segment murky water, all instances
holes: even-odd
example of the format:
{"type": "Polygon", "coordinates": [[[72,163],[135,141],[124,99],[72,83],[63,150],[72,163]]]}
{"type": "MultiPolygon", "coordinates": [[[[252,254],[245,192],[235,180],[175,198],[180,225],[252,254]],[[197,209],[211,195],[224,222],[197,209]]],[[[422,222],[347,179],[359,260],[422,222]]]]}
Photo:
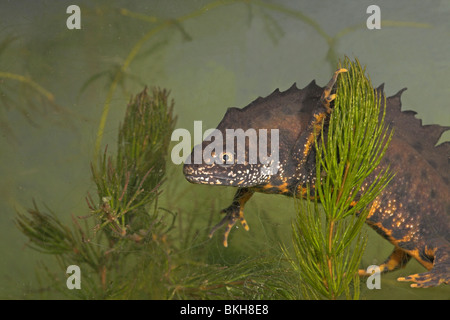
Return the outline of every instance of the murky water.
{"type": "MultiPolygon", "coordinates": [[[[402,98],[404,108],[416,111],[425,124],[450,125],[449,101],[450,91],[450,1],[376,1],[381,11],[381,29],[369,30],[365,23],[370,16],[366,11],[372,1],[258,1],[254,2],[162,1],[77,1],[81,9],[81,29],[69,30],[65,24],[69,16],[65,11],[72,1],[16,1],[0,3],[0,138],[0,198],[2,210],[0,217],[0,296],[9,298],[34,297],[36,263],[50,258],[25,247],[26,239],[16,228],[14,222],[15,211],[32,207],[33,198],[40,207],[46,205],[66,222],[73,215],[85,215],[87,210],[84,198],[92,187],[89,165],[92,160],[101,115],[117,71],[125,65],[124,74],[112,93],[102,145],[115,145],[117,138],[117,128],[131,95],[140,92],[145,85],[170,88],[178,120],[177,127],[193,130],[194,120],[202,120],[205,128],[215,127],[229,106],[243,107],[259,96],[266,96],[275,89],[286,90],[295,82],[300,89],[314,79],[321,85],[325,85],[335,68],[335,58],[356,57],[365,65],[374,85],[385,83],[385,91],[389,96],[408,86],[402,98]],[[179,22],[159,26],[163,20],[181,18],[179,22]]],[[[383,278],[385,290],[365,291],[363,298],[450,298],[449,288],[443,287],[424,291],[410,289],[407,284],[395,283],[398,272],[383,278]]],[[[257,196],[247,210],[263,208],[287,226],[293,215],[281,218],[276,210],[281,205],[291,211],[292,205],[287,198],[257,196]]],[[[383,261],[391,250],[391,244],[372,234],[365,260],[369,264],[383,261]]],[[[414,262],[403,273],[420,272],[424,269],[414,262]]],[[[196,188],[184,181],[180,168],[177,179],[188,188],[196,188]]],[[[441,141],[450,140],[450,134],[446,132],[441,141]]],[[[165,201],[170,202],[170,194],[165,193],[165,201]]]]}

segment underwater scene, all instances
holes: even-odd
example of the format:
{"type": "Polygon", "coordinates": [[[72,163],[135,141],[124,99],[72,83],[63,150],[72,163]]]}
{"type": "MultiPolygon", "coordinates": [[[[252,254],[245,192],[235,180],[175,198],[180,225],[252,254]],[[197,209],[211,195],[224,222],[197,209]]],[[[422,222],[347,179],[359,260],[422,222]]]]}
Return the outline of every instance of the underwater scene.
{"type": "Polygon", "coordinates": [[[84,1],[19,0],[0,2],[0,233],[0,299],[97,299],[200,300],[450,300],[450,188],[449,184],[450,116],[450,1],[325,1],[256,0],[84,1]],[[219,141],[231,129],[243,131],[243,160],[219,141]],[[249,162],[253,137],[265,136],[267,154],[254,152],[258,165],[249,162]]]}

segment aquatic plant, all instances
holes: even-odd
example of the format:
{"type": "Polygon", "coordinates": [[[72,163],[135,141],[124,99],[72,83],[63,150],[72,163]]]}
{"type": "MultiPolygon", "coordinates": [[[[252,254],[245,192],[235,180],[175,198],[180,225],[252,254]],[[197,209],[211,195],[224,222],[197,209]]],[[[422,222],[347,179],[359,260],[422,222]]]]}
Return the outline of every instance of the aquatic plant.
{"type": "MultiPolygon", "coordinates": [[[[166,234],[173,224],[174,217],[167,219],[171,212],[161,212],[157,207],[157,197],[164,179],[166,159],[169,138],[175,122],[172,112],[173,103],[168,100],[167,90],[153,89],[150,96],[146,89],[129,102],[123,123],[120,127],[116,157],[110,156],[106,150],[100,158],[98,168],[92,165],[92,176],[97,188],[97,200],[88,194],[87,202],[91,214],[73,218],[72,228],[63,224],[56,215],[43,212],[36,205],[25,214],[17,213],[17,226],[29,239],[29,246],[37,250],[55,256],[62,267],[75,264],[83,268],[83,278],[90,281],[83,281],[84,297],[107,297],[115,291],[111,288],[120,285],[122,277],[128,272],[125,264],[139,252],[145,251],[153,254],[155,267],[160,258],[166,255],[166,234]]],[[[168,267],[167,262],[159,267],[162,274],[168,267]]]]}
{"type": "MultiPolygon", "coordinates": [[[[131,100],[127,108],[123,123],[120,127],[116,155],[110,155],[107,149],[99,158],[97,166],[92,165],[92,175],[97,191],[97,196],[88,195],[86,199],[90,213],[73,217],[71,226],[62,222],[58,215],[49,210],[43,211],[36,204],[26,213],[17,212],[16,223],[21,232],[29,239],[28,247],[56,258],[59,268],[58,273],[42,265],[41,270],[47,270],[45,277],[46,283],[63,294],[88,299],[121,298],[171,299],[254,298],[268,297],[273,294],[265,285],[273,274],[276,265],[265,257],[251,258],[229,266],[208,263],[205,258],[207,233],[192,240],[191,236],[196,233],[191,224],[186,230],[180,226],[182,222],[174,211],[159,207],[158,198],[166,173],[166,157],[175,119],[172,113],[173,102],[169,101],[167,90],[153,89],[150,96],[146,89],[131,100]],[[68,290],[65,281],[60,278],[71,265],[79,266],[82,273],[81,290],[68,290]],[[176,220],[179,228],[174,228],[176,220]]],[[[189,215],[184,221],[193,221],[189,215]]]]}
{"type": "Polygon", "coordinates": [[[13,51],[13,45],[19,38],[16,36],[8,35],[0,40],[0,74],[0,132],[12,141],[16,139],[12,125],[8,122],[7,112],[12,110],[19,111],[30,124],[37,125],[37,122],[33,119],[35,115],[45,116],[45,113],[49,110],[56,110],[61,111],[64,109],[56,103],[53,94],[30,77],[16,72],[2,70],[1,63],[4,60],[5,52],[9,51],[13,51]]]}
{"type": "MultiPolygon", "coordinates": [[[[285,247],[284,252],[291,262],[292,267],[297,271],[301,280],[308,284],[304,289],[304,295],[313,298],[321,298],[336,299],[344,295],[348,298],[359,298],[359,278],[357,273],[367,239],[360,233],[370,209],[370,205],[393,177],[388,168],[379,173],[372,183],[361,191],[367,177],[376,169],[384,154],[392,137],[392,132],[387,132],[384,123],[383,99],[375,92],[368,77],[358,61],[351,62],[347,57],[339,67],[347,69],[348,73],[342,73],[338,79],[335,104],[330,119],[326,139],[316,139],[316,181],[321,181],[312,188],[308,187],[307,200],[311,196],[315,199],[310,202],[298,202],[297,216],[292,226],[294,254],[290,254],[285,247]],[[380,111],[383,116],[379,119],[380,111]]],[[[323,127],[321,137],[324,137],[323,127]]]]}
{"type": "MultiPolygon", "coordinates": [[[[299,20],[312,28],[329,45],[325,60],[333,70],[336,66],[338,41],[342,36],[362,26],[350,27],[333,36],[328,35],[319,24],[304,13],[281,5],[260,1],[229,0],[212,2],[199,9],[179,17],[166,19],[122,9],[117,10],[121,16],[149,23],[145,33],[130,49],[124,59],[107,70],[89,77],[79,92],[104,76],[110,77],[97,132],[91,174],[96,187],[96,195],[87,195],[88,211],[72,217],[72,225],[63,223],[61,213],[54,213],[49,209],[42,210],[35,202],[28,213],[17,213],[17,225],[29,240],[28,245],[34,249],[56,258],[59,267],[58,271],[45,267],[50,287],[59,288],[61,293],[83,298],[108,298],[203,299],[214,298],[243,299],[270,298],[339,297],[342,285],[356,280],[349,273],[344,280],[338,272],[344,270],[344,266],[331,267],[325,289],[333,289],[331,296],[305,288],[306,279],[304,275],[297,281],[300,272],[298,262],[291,271],[278,253],[264,251],[264,245],[253,241],[254,252],[262,251],[260,255],[253,254],[249,259],[237,255],[228,261],[212,262],[211,256],[231,257],[235,252],[225,252],[214,247],[214,241],[207,242],[207,231],[197,229],[193,220],[204,219],[219,211],[213,200],[193,206],[195,214],[186,210],[177,211],[160,208],[158,194],[169,184],[163,184],[166,177],[165,156],[174,120],[167,91],[155,89],[149,93],[145,91],[133,98],[128,106],[124,122],[120,128],[117,149],[114,153],[104,147],[103,136],[111,104],[117,89],[125,86],[125,79],[133,77],[130,67],[146,45],[164,30],[172,28],[179,31],[184,40],[195,40],[195,35],[189,34],[183,23],[226,5],[246,5],[250,22],[255,11],[262,16],[269,37],[275,42],[285,32],[271,13],[278,12],[299,20]],[[79,264],[83,271],[82,291],[68,291],[61,275],[65,273],[67,265],[79,264]],[[338,291],[331,287],[333,279],[341,283],[338,291]]],[[[2,84],[21,84],[27,91],[17,91],[14,87],[2,86],[0,96],[13,98],[1,101],[5,106],[17,96],[37,97],[40,104],[54,104],[53,95],[35,80],[3,67],[0,73],[2,84]]],[[[339,222],[334,222],[328,234],[340,235],[344,229],[339,222]]],[[[300,208],[302,214],[312,214],[308,221],[316,220],[318,213],[300,208]]],[[[295,244],[304,236],[294,223],[295,244]]],[[[316,203],[301,202],[299,206],[310,206],[311,211],[321,206],[316,203]]],[[[333,250],[334,257],[325,261],[337,262],[342,256],[333,250]]],[[[346,237],[357,239],[357,227],[346,237]]],[[[171,194],[173,201],[186,199],[189,195],[177,197],[171,194]]],[[[365,243],[362,239],[356,246],[359,251],[365,243]]],[[[340,251],[350,255],[350,246],[340,251]]],[[[355,260],[350,263],[354,266],[360,254],[357,250],[355,260]]],[[[323,218],[320,222],[324,225],[332,219],[323,218]]],[[[296,258],[289,256],[289,261],[294,263],[296,258]]],[[[351,214],[345,221],[356,217],[351,214]]],[[[418,24],[409,26],[424,27],[418,24]]],[[[309,227],[305,222],[303,228],[309,227]]]]}

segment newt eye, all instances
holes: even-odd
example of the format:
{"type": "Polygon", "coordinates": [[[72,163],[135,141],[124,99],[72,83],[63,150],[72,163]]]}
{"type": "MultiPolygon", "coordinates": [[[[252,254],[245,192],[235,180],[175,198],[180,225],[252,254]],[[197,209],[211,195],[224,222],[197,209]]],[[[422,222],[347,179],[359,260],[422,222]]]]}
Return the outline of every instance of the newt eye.
{"type": "Polygon", "coordinates": [[[225,164],[230,164],[234,162],[234,158],[232,154],[228,152],[224,152],[220,154],[220,158],[223,162],[225,164]]]}

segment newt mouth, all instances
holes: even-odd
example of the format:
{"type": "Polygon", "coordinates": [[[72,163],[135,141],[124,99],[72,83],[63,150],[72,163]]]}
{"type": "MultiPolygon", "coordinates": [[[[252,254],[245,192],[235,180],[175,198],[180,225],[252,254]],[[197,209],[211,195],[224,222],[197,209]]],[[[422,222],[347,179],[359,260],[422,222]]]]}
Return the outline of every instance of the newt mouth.
{"type": "Polygon", "coordinates": [[[231,181],[233,181],[234,180],[230,177],[217,177],[209,175],[201,175],[189,174],[185,174],[185,179],[191,183],[202,184],[212,184],[212,185],[216,184],[220,184],[229,185],[231,181]]]}

